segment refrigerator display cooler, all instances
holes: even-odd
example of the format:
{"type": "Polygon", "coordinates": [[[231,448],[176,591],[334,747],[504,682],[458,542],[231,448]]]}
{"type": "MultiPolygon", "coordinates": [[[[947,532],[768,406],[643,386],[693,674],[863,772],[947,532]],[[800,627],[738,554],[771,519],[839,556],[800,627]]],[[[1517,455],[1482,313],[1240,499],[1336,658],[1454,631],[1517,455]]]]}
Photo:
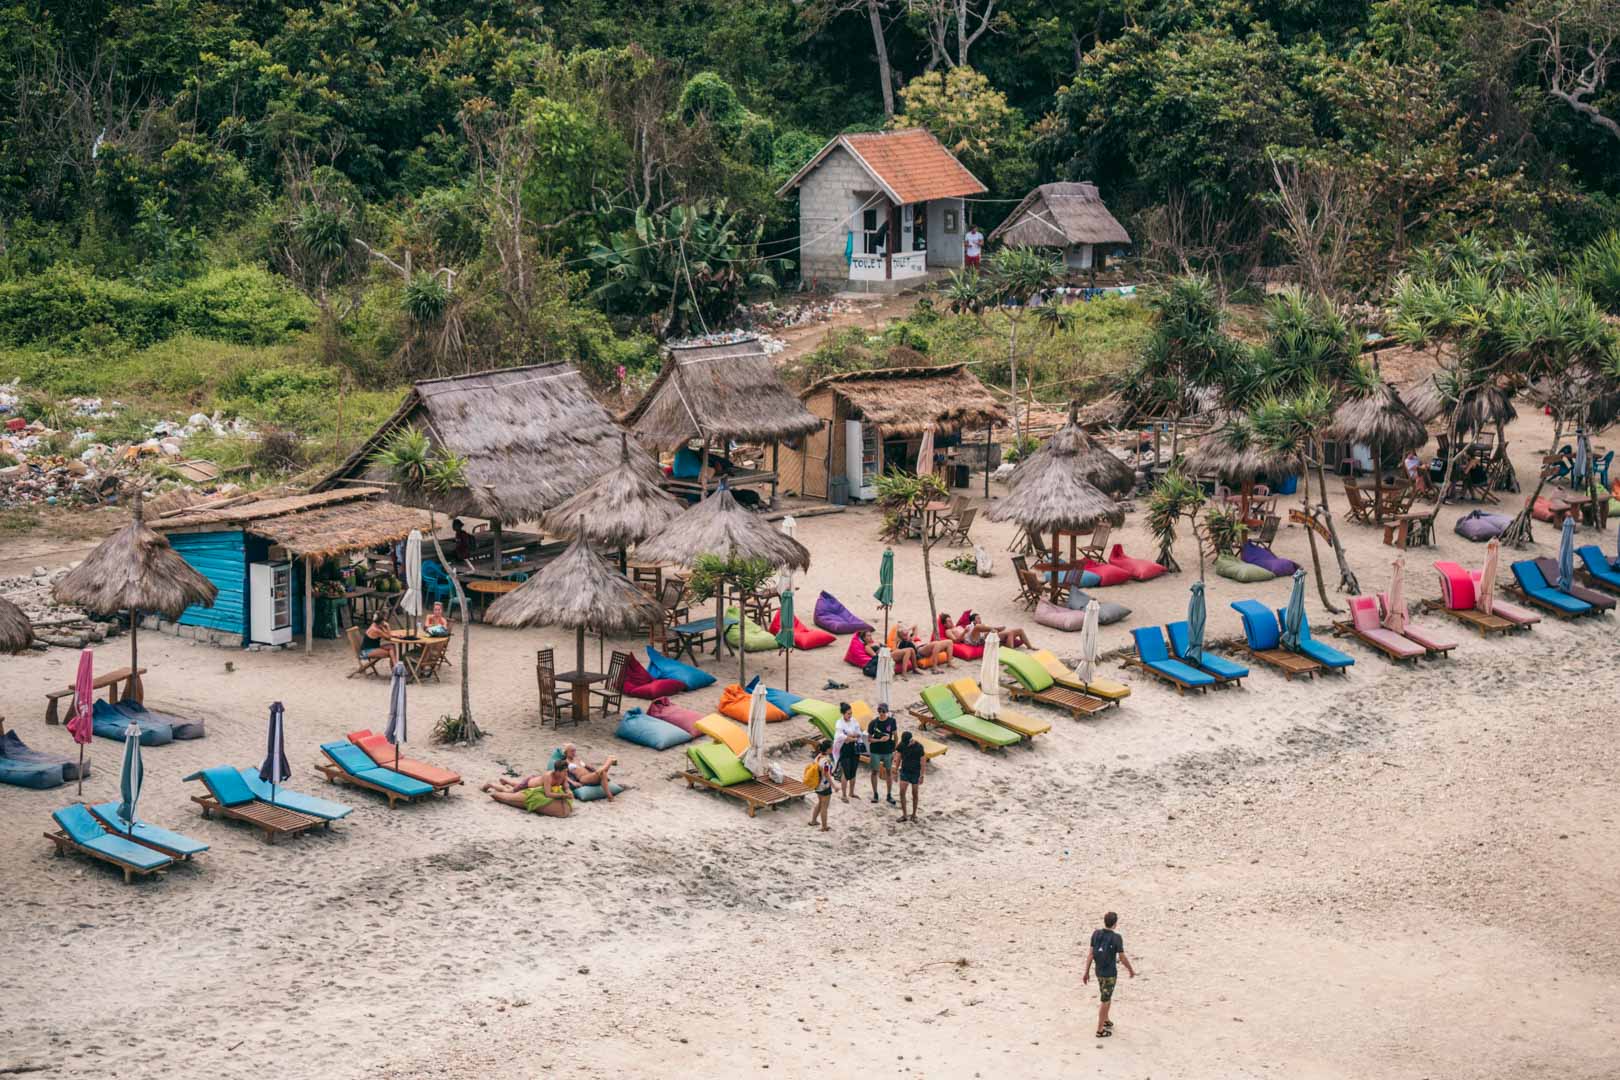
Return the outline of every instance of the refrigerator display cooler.
{"type": "Polygon", "coordinates": [[[292,565],[288,562],[273,563],[263,562],[250,564],[249,591],[250,641],[258,644],[281,645],[288,644],[292,638],[292,565]]]}

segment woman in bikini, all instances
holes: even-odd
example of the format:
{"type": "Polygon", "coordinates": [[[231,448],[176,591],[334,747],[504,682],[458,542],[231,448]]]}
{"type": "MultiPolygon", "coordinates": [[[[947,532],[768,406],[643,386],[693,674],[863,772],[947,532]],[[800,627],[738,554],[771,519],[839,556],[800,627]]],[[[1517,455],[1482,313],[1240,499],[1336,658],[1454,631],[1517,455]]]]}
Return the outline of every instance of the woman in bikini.
{"type": "Polygon", "coordinates": [[[386,618],[378,614],[371,622],[364,633],[364,639],[361,649],[361,657],[364,659],[380,653],[386,656],[390,667],[394,664],[397,658],[394,644],[389,639],[392,629],[386,618]]]}
{"type": "Polygon", "coordinates": [[[599,766],[589,766],[578,755],[577,748],[572,744],[564,744],[562,763],[566,770],[570,790],[586,786],[601,786],[609,801],[614,799],[609,781],[609,770],[616,762],[617,758],[609,757],[599,766]]]}
{"type": "Polygon", "coordinates": [[[521,808],[531,813],[557,817],[566,817],[571,815],[573,799],[565,769],[561,766],[556,770],[543,774],[528,776],[515,781],[503,776],[481,788],[497,802],[521,808]]]}
{"type": "Polygon", "coordinates": [[[915,658],[914,667],[926,660],[935,668],[952,666],[953,657],[950,640],[939,640],[926,642],[918,640],[916,627],[903,624],[896,624],[897,646],[902,650],[910,651],[915,658]]]}
{"type": "MultiPolygon", "coordinates": [[[[891,651],[891,658],[894,664],[895,675],[903,675],[909,670],[914,670],[916,666],[916,654],[914,650],[908,648],[904,649],[896,648],[891,651]]],[[[859,631],[859,637],[870,655],[876,659],[880,647],[875,641],[871,630],[859,631]]],[[[875,678],[875,666],[872,673],[875,678]]]]}

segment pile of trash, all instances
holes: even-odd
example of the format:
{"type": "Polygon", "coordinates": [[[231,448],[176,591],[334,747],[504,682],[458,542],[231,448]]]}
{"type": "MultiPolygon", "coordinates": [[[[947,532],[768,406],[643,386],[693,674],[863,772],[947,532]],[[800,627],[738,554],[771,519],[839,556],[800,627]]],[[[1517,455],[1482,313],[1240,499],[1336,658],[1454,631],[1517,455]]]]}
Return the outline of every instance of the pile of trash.
{"type": "Polygon", "coordinates": [[[831,320],[835,316],[857,312],[857,305],[848,298],[829,297],[782,305],[769,300],[745,306],[741,312],[741,319],[747,325],[758,328],[781,329],[811,325],[831,320]]]}
{"type": "Polygon", "coordinates": [[[115,622],[103,622],[93,619],[81,609],[56,603],[51,594],[52,587],[73,567],[69,566],[52,571],[37,566],[29,576],[0,578],[0,596],[21,608],[32,624],[37,647],[56,646],[77,649],[122,633],[122,624],[115,622]]]}
{"type": "Polygon", "coordinates": [[[752,339],[757,339],[766,355],[773,355],[784,350],[788,344],[783,340],[758,330],[738,328],[668,340],[664,344],[668,349],[732,344],[752,339]]]}

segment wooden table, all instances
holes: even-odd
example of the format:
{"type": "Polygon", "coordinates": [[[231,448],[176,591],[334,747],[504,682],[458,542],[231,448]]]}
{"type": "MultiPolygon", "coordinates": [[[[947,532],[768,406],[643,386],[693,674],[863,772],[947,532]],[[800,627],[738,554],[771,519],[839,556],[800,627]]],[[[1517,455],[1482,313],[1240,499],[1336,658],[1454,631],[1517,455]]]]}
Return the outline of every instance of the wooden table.
{"type": "MultiPolygon", "coordinates": [[[[677,646],[673,654],[673,659],[679,659],[683,653],[688,656],[694,664],[700,663],[700,652],[709,643],[715,640],[715,620],[712,616],[705,619],[697,620],[672,627],[668,631],[676,637],[677,646]]],[[[737,619],[725,618],[720,640],[724,642],[723,631],[736,624],[737,619]]],[[[729,643],[725,642],[726,648],[735,654],[729,643]]]]}
{"type": "Polygon", "coordinates": [[[582,722],[588,719],[590,714],[590,688],[592,684],[600,682],[605,683],[608,677],[605,673],[585,671],[569,671],[558,673],[554,679],[559,683],[565,683],[572,687],[571,700],[573,719],[577,722],[582,722]]]}
{"type": "Polygon", "coordinates": [[[388,635],[389,642],[397,646],[400,661],[406,665],[409,681],[419,681],[419,667],[422,654],[428,646],[438,643],[448,643],[449,635],[435,636],[420,632],[406,633],[402,631],[388,635]]]}
{"type": "Polygon", "coordinates": [[[513,592],[524,583],[499,579],[494,580],[473,580],[465,583],[464,588],[469,592],[479,594],[482,598],[480,612],[480,620],[487,612],[490,596],[500,596],[513,592]]]}

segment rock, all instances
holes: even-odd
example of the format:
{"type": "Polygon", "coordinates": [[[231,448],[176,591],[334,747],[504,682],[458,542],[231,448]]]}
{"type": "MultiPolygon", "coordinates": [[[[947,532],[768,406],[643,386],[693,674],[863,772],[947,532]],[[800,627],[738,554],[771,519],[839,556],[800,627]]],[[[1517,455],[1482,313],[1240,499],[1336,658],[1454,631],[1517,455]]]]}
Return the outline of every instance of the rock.
{"type": "Polygon", "coordinates": [[[210,419],[207,415],[200,413],[194,413],[187,419],[187,425],[193,428],[200,428],[210,425],[210,419]]]}
{"type": "Polygon", "coordinates": [[[35,578],[43,578],[48,577],[49,571],[45,566],[36,566],[32,571],[32,576],[35,578]]]}

